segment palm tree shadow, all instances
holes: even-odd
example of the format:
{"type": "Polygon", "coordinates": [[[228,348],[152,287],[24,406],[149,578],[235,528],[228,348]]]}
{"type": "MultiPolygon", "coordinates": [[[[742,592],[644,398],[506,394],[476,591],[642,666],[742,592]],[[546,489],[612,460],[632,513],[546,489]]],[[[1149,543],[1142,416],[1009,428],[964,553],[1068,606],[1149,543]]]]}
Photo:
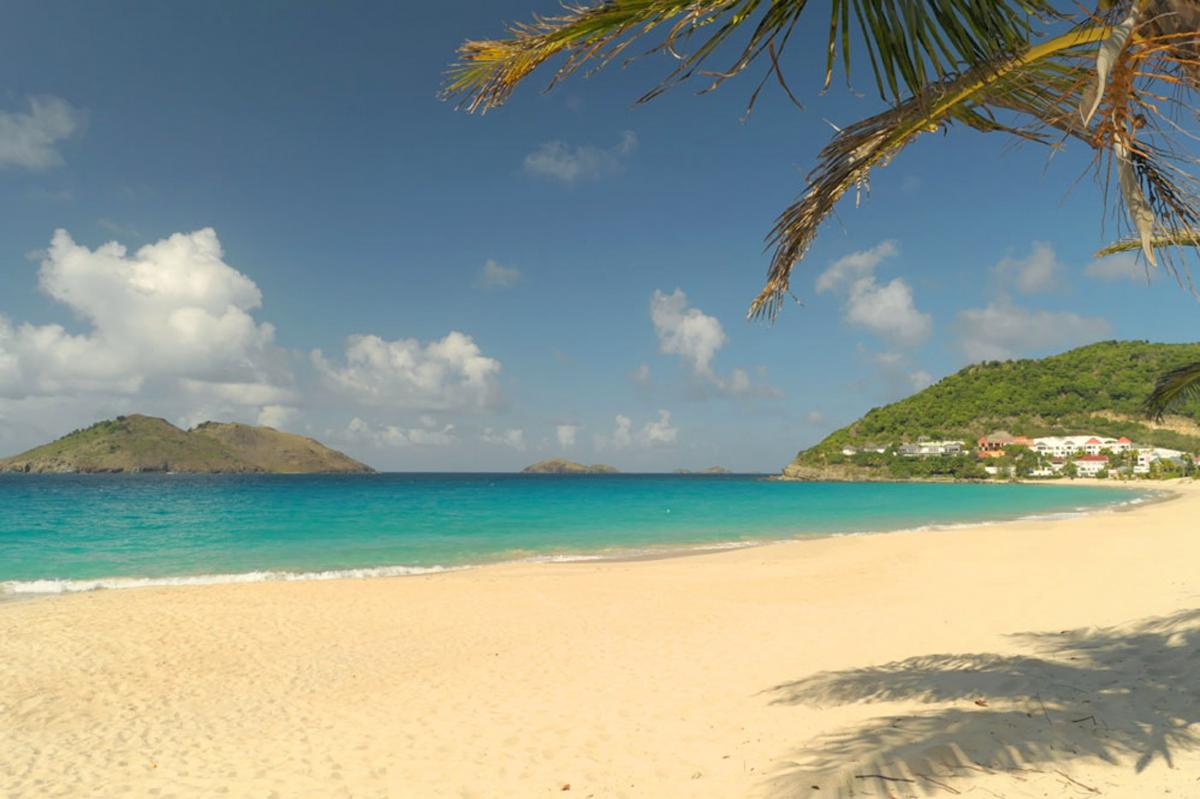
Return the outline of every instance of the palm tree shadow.
{"type": "Polygon", "coordinates": [[[1129,765],[1139,773],[1158,758],[1171,766],[1176,752],[1200,748],[1200,738],[1192,727],[1200,722],[1200,608],[1119,628],[1021,634],[1014,637],[1030,655],[971,654],[922,656],[871,668],[819,674],[767,690],[774,705],[817,705],[896,702],[929,704],[930,709],[913,715],[882,716],[820,738],[796,752],[793,761],[771,779],[768,793],[779,796],[908,796],[961,792],[969,777],[1000,771],[1056,771],[1066,777],[1071,765],[1090,761],[1129,765]]]}

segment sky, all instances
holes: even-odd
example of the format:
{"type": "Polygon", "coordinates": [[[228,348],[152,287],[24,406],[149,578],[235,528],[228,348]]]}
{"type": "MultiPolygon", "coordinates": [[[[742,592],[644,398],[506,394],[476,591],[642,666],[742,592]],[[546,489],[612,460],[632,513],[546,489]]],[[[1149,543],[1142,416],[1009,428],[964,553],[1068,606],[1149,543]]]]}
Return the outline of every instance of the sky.
{"type": "Polygon", "coordinates": [[[821,94],[820,23],[801,33],[785,63],[800,109],[769,83],[748,119],[745,106],[761,73],[748,73],[705,95],[689,83],[643,106],[633,102],[671,67],[663,55],[544,89],[550,74],[535,75],[504,108],[472,116],[437,98],[446,68],[461,40],[501,35],[504,23],[557,8],[539,0],[415,4],[352,2],[73,3],[13,0],[0,27],[0,454],[14,453],[104,418],[141,411],[187,427],[208,419],[254,422],[312,436],[384,470],[507,471],[550,456],[644,472],[720,465],[740,471],[777,471],[802,449],[870,409],[910,394],[976,360],[1039,356],[1104,339],[1196,340],[1200,308],[1189,293],[1125,255],[1097,261],[1090,255],[1115,237],[1084,151],[1051,151],[957,128],[924,136],[874,175],[868,194],[844,200],[793,277],[794,294],[774,324],[745,320],[769,263],[763,242],[776,215],[804,190],[804,177],[834,129],[882,109],[868,76],[854,75],[821,94]]]}

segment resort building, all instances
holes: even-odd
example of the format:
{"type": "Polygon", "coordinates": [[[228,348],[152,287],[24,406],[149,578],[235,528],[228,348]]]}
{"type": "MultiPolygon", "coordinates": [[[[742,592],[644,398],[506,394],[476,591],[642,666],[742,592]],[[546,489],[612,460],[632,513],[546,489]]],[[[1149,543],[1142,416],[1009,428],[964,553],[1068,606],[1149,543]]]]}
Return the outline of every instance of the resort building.
{"type": "Polygon", "coordinates": [[[977,442],[977,455],[981,458],[993,458],[1002,457],[1006,446],[1018,445],[1033,448],[1033,440],[1024,436],[1014,436],[1005,431],[998,431],[986,436],[979,438],[977,442]]]}
{"type": "Polygon", "coordinates": [[[1097,476],[1100,472],[1108,469],[1109,464],[1109,460],[1107,456],[1096,454],[1086,454],[1076,458],[1073,460],[1078,476],[1083,477],[1092,477],[1097,476]]]}
{"type": "Polygon", "coordinates": [[[902,444],[897,450],[900,455],[906,457],[920,457],[955,456],[963,454],[965,447],[963,441],[946,441],[918,440],[919,442],[902,444]]]}
{"type": "Polygon", "coordinates": [[[1033,449],[1040,454],[1055,457],[1067,457],[1079,453],[1096,455],[1106,450],[1115,453],[1129,452],[1133,446],[1129,438],[1110,438],[1087,435],[1076,436],[1046,437],[1033,438],[1033,449]]]}

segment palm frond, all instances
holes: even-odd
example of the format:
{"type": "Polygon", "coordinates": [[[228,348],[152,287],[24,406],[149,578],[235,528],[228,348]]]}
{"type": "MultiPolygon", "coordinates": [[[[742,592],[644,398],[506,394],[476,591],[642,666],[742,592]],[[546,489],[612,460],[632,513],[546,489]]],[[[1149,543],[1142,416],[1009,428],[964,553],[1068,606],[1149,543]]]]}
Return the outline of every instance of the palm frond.
{"type": "Polygon", "coordinates": [[[922,96],[912,98],[887,111],[842,129],[819,154],[817,167],[808,175],[808,192],[779,216],[768,240],[774,251],[766,285],[750,306],[749,316],[773,319],[788,292],[792,270],[807,253],[821,225],[848,189],[866,187],[871,169],[885,165],[920,135],[955,121],[983,131],[1002,130],[1028,138],[1041,139],[1038,129],[1055,128],[1064,134],[1083,138],[1087,132],[1078,122],[1076,110],[1089,73],[1083,58],[1085,48],[1106,36],[1106,27],[1078,29],[999,63],[984,64],[957,78],[927,87],[922,96]],[[993,113],[993,108],[1024,115],[1034,126],[1020,129],[997,121],[993,113]]]}
{"type": "MultiPolygon", "coordinates": [[[[450,67],[442,96],[461,99],[460,107],[482,112],[503,104],[522,80],[555,55],[566,58],[552,77],[551,86],[586,65],[600,69],[657,28],[663,34],[648,52],[666,52],[678,62],[662,81],[639,99],[645,101],[697,73],[712,79],[710,89],[741,72],[766,53],[771,61],[768,71],[784,81],[778,62],[789,36],[807,6],[807,0],[608,0],[594,5],[564,6],[564,14],[509,26],[507,39],[466,41],[459,49],[457,61],[450,67]],[[728,67],[713,72],[701,69],[736,32],[744,28],[750,31],[728,67]],[[682,50],[695,36],[695,48],[688,53],[682,50]]],[[[825,85],[829,86],[839,50],[848,77],[853,37],[866,50],[880,95],[897,102],[909,95],[918,96],[928,83],[958,74],[964,68],[1022,51],[1029,43],[1033,21],[1057,17],[1052,0],[889,0],[886,4],[871,0],[832,0],[828,25],[825,85]]]]}
{"type": "MultiPolygon", "coordinates": [[[[1171,247],[1200,247],[1200,232],[1188,231],[1181,231],[1175,234],[1155,236],[1151,241],[1151,246],[1156,249],[1171,247]]],[[[1093,257],[1100,258],[1116,254],[1141,250],[1142,246],[1141,240],[1137,238],[1125,238],[1107,246],[1095,252],[1093,257]]]]}
{"type": "Polygon", "coordinates": [[[1162,375],[1158,380],[1152,392],[1145,402],[1145,410],[1148,416],[1160,421],[1166,413],[1191,399],[1200,398],[1200,361],[1177,368],[1162,375]]]}

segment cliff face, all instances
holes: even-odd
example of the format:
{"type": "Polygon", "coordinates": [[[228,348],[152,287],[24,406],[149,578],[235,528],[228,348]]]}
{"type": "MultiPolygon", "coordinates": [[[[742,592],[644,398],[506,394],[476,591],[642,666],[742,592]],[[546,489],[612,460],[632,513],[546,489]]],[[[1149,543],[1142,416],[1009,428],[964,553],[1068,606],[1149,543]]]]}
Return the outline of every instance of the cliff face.
{"type": "Polygon", "coordinates": [[[0,460],[0,472],[45,473],[127,473],[150,472],[217,473],[310,473],[333,472],[356,473],[371,472],[370,468],[313,440],[273,430],[236,424],[207,423],[191,431],[183,431],[163,419],[135,414],[102,422],[16,456],[0,460]]]}
{"type": "Polygon", "coordinates": [[[538,462],[523,469],[521,473],[556,474],[609,474],[618,473],[618,470],[613,467],[601,464],[597,464],[589,466],[558,458],[538,462]]]}

